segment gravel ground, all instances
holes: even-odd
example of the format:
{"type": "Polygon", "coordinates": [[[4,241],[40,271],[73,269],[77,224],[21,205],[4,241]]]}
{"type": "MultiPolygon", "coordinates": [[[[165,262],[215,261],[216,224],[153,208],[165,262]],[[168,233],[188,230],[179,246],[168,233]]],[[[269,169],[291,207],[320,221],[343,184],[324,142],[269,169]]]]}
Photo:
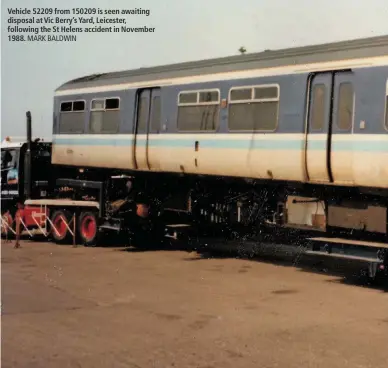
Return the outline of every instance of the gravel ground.
{"type": "Polygon", "coordinates": [[[334,368],[388,367],[388,294],[384,289],[363,284],[358,279],[339,275],[337,266],[325,273],[319,272],[310,264],[294,264],[276,260],[247,260],[224,257],[209,258],[199,254],[173,250],[141,251],[132,249],[59,246],[51,243],[35,243],[24,241],[20,249],[14,249],[11,243],[2,242],[2,367],[118,367],[183,367],[222,368],[311,367],[334,368]]]}

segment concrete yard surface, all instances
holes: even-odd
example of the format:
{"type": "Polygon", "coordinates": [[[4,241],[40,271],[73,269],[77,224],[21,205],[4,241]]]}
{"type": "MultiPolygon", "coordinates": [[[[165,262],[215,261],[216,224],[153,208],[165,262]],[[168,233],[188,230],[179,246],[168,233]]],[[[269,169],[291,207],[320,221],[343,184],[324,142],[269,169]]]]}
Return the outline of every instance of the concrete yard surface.
{"type": "Polygon", "coordinates": [[[384,368],[388,367],[388,293],[381,288],[375,288],[353,282],[343,282],[345,278],[329,273],[318,273],[312,268],[278,262],[215,257],[208,258],[192,253],[171,250],[143,251],[133,249],[73,247],[23,241],[20,249],[13,249],[13,243],[2,242],[2,367],[56,367],[108,368],[135,367],[267,368],[272,367],[301,368],[384,368]]]}

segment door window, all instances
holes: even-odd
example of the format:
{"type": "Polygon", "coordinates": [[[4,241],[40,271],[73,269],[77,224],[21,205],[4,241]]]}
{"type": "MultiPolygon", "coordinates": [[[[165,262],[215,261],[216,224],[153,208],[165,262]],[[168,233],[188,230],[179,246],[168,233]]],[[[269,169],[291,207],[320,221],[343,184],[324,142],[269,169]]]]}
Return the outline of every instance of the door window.
{"type": "Polygon", "coordinates": [[[336,118],[337,116],[337,125],[339,129],[344,130],[348,130],[352,127],[354,104],[353,100],[354,93],[352,84],[349,82],[344,82],[339,85],[339,92],[337,113],[336,118]]]}
{"type": "Polygon", "coordinates": [[[142,134],[146,133],[148,112],[148,98],[146,97],[141,97],[139,100],[138,111],[137,132],[138,134],[142,134]]]}
{"type": "Polygon", "coordinates": [[[160,128],[161,108],[161,101],[160,96],[154,96],[152,100],[152,104],[151,121],[151,131],[155,132],[159,130],[160,128]]]}
{"type": "Polygon", "coordinates": [[[325,106],[326,92],[326,88],[324,84],[318,84],[314,86],[312,95],[311,120],[311,129],[315,131],[320,131],[324,128],[325,114],[325,106]]]}

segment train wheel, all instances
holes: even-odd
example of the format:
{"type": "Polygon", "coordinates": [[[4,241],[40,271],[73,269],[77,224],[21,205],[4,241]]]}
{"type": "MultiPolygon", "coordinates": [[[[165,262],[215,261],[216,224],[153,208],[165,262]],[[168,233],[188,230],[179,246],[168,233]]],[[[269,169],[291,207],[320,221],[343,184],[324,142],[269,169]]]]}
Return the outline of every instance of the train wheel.
{"type": "Polygon", "coordinates": [[[65,210],[59,210],[54,212],[51,218],[52,224],[50,234],[56,243],[67,243],[67,244],[71,243],[72,236],[63,220],[64,220],[69,224],[71,217],[70,213],[65,210]]]}
{"type": "Polygon", "coordinates": [[[79,235],[83,244],[86,246],[96,246],[97,244],[98,231],[97,216],[94,212],[82,212],[79,221],[79,235]]]}
{"type": "Polygon", "coordinates": [[[15,223],[12,214],[8,211],[4,213],[3,212],[2,217],[1,236],[4,237],[13,238],[15,235],[12,231],[11,229],[15,230],[15,223]]]}

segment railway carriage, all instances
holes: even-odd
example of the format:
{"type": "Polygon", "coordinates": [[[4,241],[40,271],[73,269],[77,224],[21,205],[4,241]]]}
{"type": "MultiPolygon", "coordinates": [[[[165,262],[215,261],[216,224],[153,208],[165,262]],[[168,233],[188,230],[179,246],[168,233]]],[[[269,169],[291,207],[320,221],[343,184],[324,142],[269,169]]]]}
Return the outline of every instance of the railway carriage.
{"type": "MultiPolygon", "coordinates": [[[[136,190],[145,193],[162,204],[163,209],[189,214],[197,220],[214,223],[224,227],[235,224],[246,229],[264,225],[317,231],[331,235],[345,231],[345,238],[353,236],[377,239],[386,245],[388,229],[388,35],[373,38],[273,51],[135,70],[91,75],[66,82],[55,91],[52,154],[52,164],[73,173],[56,182],[70,186],[95,189],[97,182],[106,187],[111,178],[124,177],[139,183],[136,190]]],[[[112,222],[124,220],[107,216],[102,209],[110,205],[101,194],[94,197],[99,204],[97,223],[100,227],[111,228],[112,222]]],[[[385,245],[369,246],[376,248],[386,257],[385,245]]]]}
{"type": "MultiPolygon", "coordinates": [[[[350,199],[346,207],[353,220],[343,214],[337,203],[332,225],[350,228],[368,228],[387,234],[388,146],[388,119],[387,114],[388,76],[388,36],[370,39],[277,51],[267,51],[263,53],[130,71],[95,75],[71,81],[58,88],[55,94],[54,111],[53,163],[67,166],[135,172],[139,175],[148,173],[152,181],[160,173],[183,174],[205,177],[210,181],[215,177],[249,179],[259,185],[282,187],[280,201],[284,200],[283,191],[291,188],[298,197],[317,191],[321,201],[317,214],[327,217],[323,210],[327,205],[328,195],[350,199]],[[368,207],[361,193],[370,194],[369,201],[379,204],[368,207]]],[[[291,221],[297,221],[296,225],[313,226],[313,206],[299,204],[300,209],[291,221]]]]}
{"type": "Polygon", "coordinates": [[[204,66],[192,64],[86,77],[68,83],[58,89],[55,96],[53,163],[81,167],[212,175],[300,182],[326,185],[387,188],[388,174],[386,162],[388,129],[386,106],[388,83],[388,64],[387,47],[382,38],[373,49],[369,44],[364,51],[368,56],[362,57],[349,46],[326,52],[323,47],[314,52],[314,48],[298,62],[284,50],[245,57],[211,61],[204,66]]]}

